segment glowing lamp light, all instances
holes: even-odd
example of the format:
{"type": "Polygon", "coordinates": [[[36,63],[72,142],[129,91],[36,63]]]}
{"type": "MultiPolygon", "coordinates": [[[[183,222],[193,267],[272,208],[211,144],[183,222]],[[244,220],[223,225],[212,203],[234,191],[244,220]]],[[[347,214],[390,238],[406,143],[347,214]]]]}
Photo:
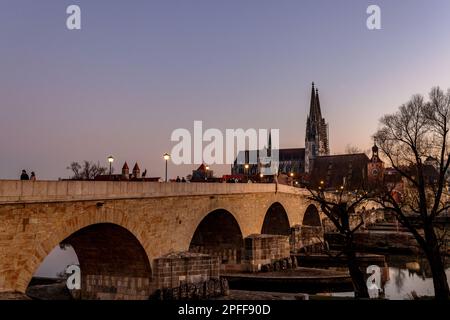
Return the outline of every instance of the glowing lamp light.
{"type": "Polygon", "coordinates": [[[166,152],[163,156],[163,157],[165,161],[165,182],[168,182],[167,170],[168,164],[168,160],[170,159],[170,155],[167,153],[166,152]]]}

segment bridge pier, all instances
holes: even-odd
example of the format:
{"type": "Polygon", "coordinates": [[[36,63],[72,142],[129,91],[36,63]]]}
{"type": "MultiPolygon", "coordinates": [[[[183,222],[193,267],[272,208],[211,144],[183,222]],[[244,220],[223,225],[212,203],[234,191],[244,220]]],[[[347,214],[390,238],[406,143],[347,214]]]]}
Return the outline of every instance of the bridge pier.
{"type": "Polygon", "coordinates": [[[298,253],[301,251],[308,251],[318,244],[322,244],[324,237],[324,232],[321,226],[296,225],[291,228],[291,234],[289,240],[292,253],[298,253]]]}
{"type": "Polygon", "coordinates": [[[260,234],[256,235],[252,235],[246,238],[245,239],[245,263],[244,261],[246,271],[256,272],[261,270],[262,265],[269,264],[290,257],[290,252],[289,237],[284,235],[279,235],[260,234]]]}

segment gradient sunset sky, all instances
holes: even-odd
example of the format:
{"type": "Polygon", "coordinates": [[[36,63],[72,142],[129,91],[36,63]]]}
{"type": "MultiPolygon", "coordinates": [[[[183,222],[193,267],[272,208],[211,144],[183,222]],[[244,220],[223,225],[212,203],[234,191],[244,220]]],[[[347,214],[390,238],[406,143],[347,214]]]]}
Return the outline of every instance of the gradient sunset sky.
{"type": "MultiPolygon", "coordinates": [[[[36,172],[39,179],[67,178],[70,173],[65,167],[72,161],[91,160],[107,165],[107,156],[111,154],[116,158],[116,172],[126,159],[131,167],[136,161],[153,176],[164,176],[163,154],[174,146],[169,137],[175,128],[193,129],[193,120],[202,120],[205,128],[279,128],[281,147],[303,147],[311,81],[319,86],[323,114],[330,126],[330,144],[332,153],[342,153],[348,143],[368,150],[380,116],[394,111],[414,93],[427,94],[432,86],[450,87],[450,0],[371,1],[359,0],[321,0],[317,1],[283,0],[246,0],[126,1],[0,0],[0,179],[17,179],[22,168],[36,172]],[[80,5],[82,12],[82,31],[66,30],[66,7],[71,4],[80,5]],[[366,28],[366,8],[371,4],[380,5],[382,12],[382,30],[371,31],[366,28]]],[[[186,176],[194,166],[172,167],[169,175],[186,176]]],[[[212,167],[220,174],[230,167],[212,167]]]]}

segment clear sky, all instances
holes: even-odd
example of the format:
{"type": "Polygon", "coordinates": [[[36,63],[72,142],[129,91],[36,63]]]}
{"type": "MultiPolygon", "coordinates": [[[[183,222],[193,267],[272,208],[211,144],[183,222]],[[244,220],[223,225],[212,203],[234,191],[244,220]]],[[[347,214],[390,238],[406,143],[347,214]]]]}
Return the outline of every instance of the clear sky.
{"type": "MultiPolygon", "coordinates": [[[[381,116],[394,110],[414,93],[427,93],[432,86],[450,87],[450,0],[407,1],[323,0],[196,0],[126,1],[0,0],[0,178],[17,178],[21,169],[34,170],[42,180],[69,176],[66,166],[72,161],[87,159],[107,164],[107,155],[115,155],[117,170],[126,159],[131,167],[136,160],[154,176],[163,176],[164,170],[163,153],[171,150],[170,134],[176,128],[192,129],[194,120],[203,120],[205,128],[279,128],[281,147],[303,147],[311,81],[316,81],[321,94],[322,112],[330,127],[330,142],[332,153],[343,152],[347,143],[368,149],[381,116]],[[78,4],[82,11],[82,31],[66,30],[66,6],[78,4]],[[369,4],[378,4],[382,11],[382,30],[371,31],[366,28],[366,9],[369,4]]],[[[186,175],[192,167],[170,167],[171,175],[186,175]]]]}

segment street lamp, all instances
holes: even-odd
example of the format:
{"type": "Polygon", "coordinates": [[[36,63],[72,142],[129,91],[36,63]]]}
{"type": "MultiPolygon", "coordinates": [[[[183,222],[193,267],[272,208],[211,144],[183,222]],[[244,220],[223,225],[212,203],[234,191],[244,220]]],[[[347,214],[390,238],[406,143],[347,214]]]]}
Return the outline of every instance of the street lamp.
{"type": "Polygon", "coordinates": [[[208,181],[209,176],[209,172],[210,168],[211,167],[207,166],[205,168],[206,172],[205,170],[205,178],[204,176],[205,181],[208,181]]]}
{"type": "Polygon", "coordinates": [[[112,163],[114,162],[114,158],[113,156],[109,156],[108,158],[109,166],[109,175],[111,179],[112,171],[112,163]]]}
{"type": "Polygon", "coordinates": [[[294,177],[294,173],[292,171],[290,174],[291,177],[294,177]]]}
{"type": "Polygon", "coordinates": [[[248,175],[249,164],[245,164],[244,166],[245,170],[245,173],[243,174],[248,175]]]}
{"type": "Polygon", "coordinates": [[[167,153],[166,152],[163,156],[163,157],[165,161],[165,182],[169,181],[168,180],[167,176],[167,172],[168,160],[170,159],[170,155],[167,153]]]}

